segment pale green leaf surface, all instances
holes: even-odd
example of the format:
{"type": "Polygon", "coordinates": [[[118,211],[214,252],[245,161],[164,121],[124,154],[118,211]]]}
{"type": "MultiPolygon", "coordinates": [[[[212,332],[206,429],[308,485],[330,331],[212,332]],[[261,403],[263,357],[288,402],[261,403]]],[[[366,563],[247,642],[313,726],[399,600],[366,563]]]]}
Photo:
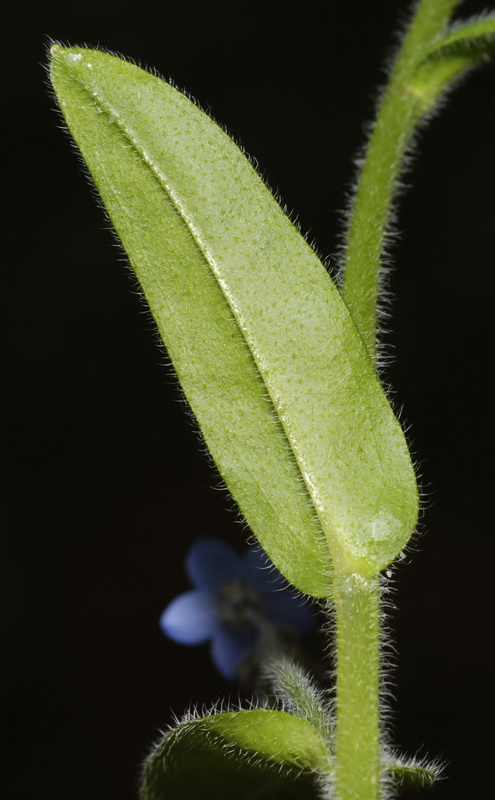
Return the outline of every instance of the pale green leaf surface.
{"type": "Polygon", "coordinates": [[[412,88],[417,97],[421,99],[424,110],[428,110],[442,94],[449,87],[471,69],[485,62],[491,61],[495,53],[495,14],[477,20],[457,25],[430,47],[417,67],[412,80],[412,88]]]}
{"type": "Polygon", "coordinates": [[[144,767],[141,793],[143,800],[233,800],[261,800],[265,798],[280,798],[284,800],[308,800],[316,797],[313,775],[317,772],[328,772],[330,767],[325,744],[316,730],[306,721],[287,713],[264,709],[257,709],[249,711],[230,712],[183,723],[164,737],[147,760],[144,767]]]}
{"type": "Polygon", "coordinates": [[[250,527],[281,572],[300,590],[316,596],[329,595],[332,560],[344,562],[345,567],[374,574],[392,561],[402,549],[416,525],[418,500],[415,478],[405,440],[346,307],[318,258],[283,212],[253,168],[231,139],[187,98],[159,78],[104,52],[53,47],[52,81],[61,108],[139,280],[184,391],[215,463],[250,527]]]}

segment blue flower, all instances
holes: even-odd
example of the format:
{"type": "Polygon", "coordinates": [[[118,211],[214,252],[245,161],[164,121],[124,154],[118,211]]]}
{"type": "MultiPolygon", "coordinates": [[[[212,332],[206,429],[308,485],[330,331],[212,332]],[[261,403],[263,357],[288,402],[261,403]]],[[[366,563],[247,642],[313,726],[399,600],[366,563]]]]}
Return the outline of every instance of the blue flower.
{"type": "Polygon", "coordinates": [[[167,637],[182,644],[196,645],[210,641],[212,658],[219,672],[228,679],[237,678],[240,664],[264,642],[265,646],[269,642],[273,645],[285,635],[291,637],[308,632],[314,623],[311,609],[287,589],[285,581],[261,550],[252,548],[241,557],[230,547],[219,540],[203,539],[193,544],[186,558],[186,571],[195,588],[175,598],[164,611],[160,619],[160,626],[167,637]]]}

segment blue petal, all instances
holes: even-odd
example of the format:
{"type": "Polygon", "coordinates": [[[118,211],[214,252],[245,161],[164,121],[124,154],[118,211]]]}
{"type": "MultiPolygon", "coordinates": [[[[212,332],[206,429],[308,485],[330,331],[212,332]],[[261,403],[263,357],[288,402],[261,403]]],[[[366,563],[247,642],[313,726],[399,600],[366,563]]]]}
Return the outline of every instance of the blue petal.
{"type": "Polygon", "coordinates": [[[278,626],[287,628],[298,634],[303,634],[308,632],[314,627],[315,619],[310,605],[288,589],[285,589],[280,591],[271,593],[266,597],[266,606],[267,616],[278,626]]]}
{"type": "Polygon", "coordinates": [[[214,596],[208,591],[195,590],[180,595],[167,606],[160,619],[160,625],[165,635],[173,640],[182,644],[195,645],[205,642],[213,636],[218,622],[217,617],[217,608],[214,596]]]}
{"type": "Polygon", "coordinates": [[[238,555],[231,547],[219,540],[211,539],[203,539],[193,544],[188,553],[186,560],[186,571],[193,584],[200,589],[215,589],[236,579],[239,575],[241,567],[241,561],[238,555]]]}
{"type": "Polygon", "coordinates": [[[226,678],[231,680],[235,680],[237,676],[237,669],[241,661],[253,650],[259,635],[257,631],[253,628],[246,628],[242,631],[225,628],[219,628],[213,638],[211,649],[212,658],[219,672],[226,678]]]}

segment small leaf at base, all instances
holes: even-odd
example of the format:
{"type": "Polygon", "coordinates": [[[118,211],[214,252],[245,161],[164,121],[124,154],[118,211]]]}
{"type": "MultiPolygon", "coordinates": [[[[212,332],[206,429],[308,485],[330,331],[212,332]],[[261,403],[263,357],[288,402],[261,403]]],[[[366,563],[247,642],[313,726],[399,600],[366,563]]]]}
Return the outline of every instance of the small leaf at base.
{"type": "Polygon", "coordinates": [[[386,765],[386,769],[399,784],[421,787],[427,787],[433,784],[439,777],[442,770],[437,764],[426,761],[418,761],[412,758],[403,761],[399,760],[390,763],[386,765]]]}
{"type": "Polygon", "coordinates": [[[261,709],[256,710],[224,713],[183,723],[166,735],[147,760],[144,768],[141,795],[142,800],[249,800],[317,800],[315,773],[328,771],[328,757],[325,746],[318,732],[307,722],[284,712],[261,709]]]}

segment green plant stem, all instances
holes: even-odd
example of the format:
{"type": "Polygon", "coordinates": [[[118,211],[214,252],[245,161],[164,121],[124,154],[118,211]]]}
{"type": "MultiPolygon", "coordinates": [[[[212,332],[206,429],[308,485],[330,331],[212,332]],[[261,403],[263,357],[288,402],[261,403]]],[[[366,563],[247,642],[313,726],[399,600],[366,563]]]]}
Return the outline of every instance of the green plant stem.
{"type": "Polygon", "coordinates": [[[357,574],[351,574],[341,578],[336,577],[334,598],[337,634],[337,675],[335,781],[335,791],[337,800],[378,800],[380,796],[380,675],[380,623],[379,578],[369,579],[357,574]]]}
{"type": "MultiPolygon", "coordinates": [[[[418,64],[433,41],[441,34],[449,20],[457,0],[421,0],[405,36],[380,105],[366,153],[353,202],[347,235],[343,274],[343,296],[372,358],[376,362],[377,309],[381,266],[385,236],[398,179],[411,138],[424,110],[421,99],[411,89],[411,79],[418,64]]],[[[336,575],[334,591],[337,647],[335,793],[337,800],[379,800],[381,795],[380,661],[380,610],[378,578],[369,579],[357,574],[336,575]]]]}
{"type": "Polygon", "coordinates": [[[399,52],[373,128],[352,206],[343,271],[343,296],[373,360],[376,356],[377,309],[380,271],[386,229],[388,224],[393,196],[404,160],[404,156],[421,113],[419,107],[420,101],[410,89],[411,76],[427,48],[444,29],[458,0],[421,0],[399,52]]]}

